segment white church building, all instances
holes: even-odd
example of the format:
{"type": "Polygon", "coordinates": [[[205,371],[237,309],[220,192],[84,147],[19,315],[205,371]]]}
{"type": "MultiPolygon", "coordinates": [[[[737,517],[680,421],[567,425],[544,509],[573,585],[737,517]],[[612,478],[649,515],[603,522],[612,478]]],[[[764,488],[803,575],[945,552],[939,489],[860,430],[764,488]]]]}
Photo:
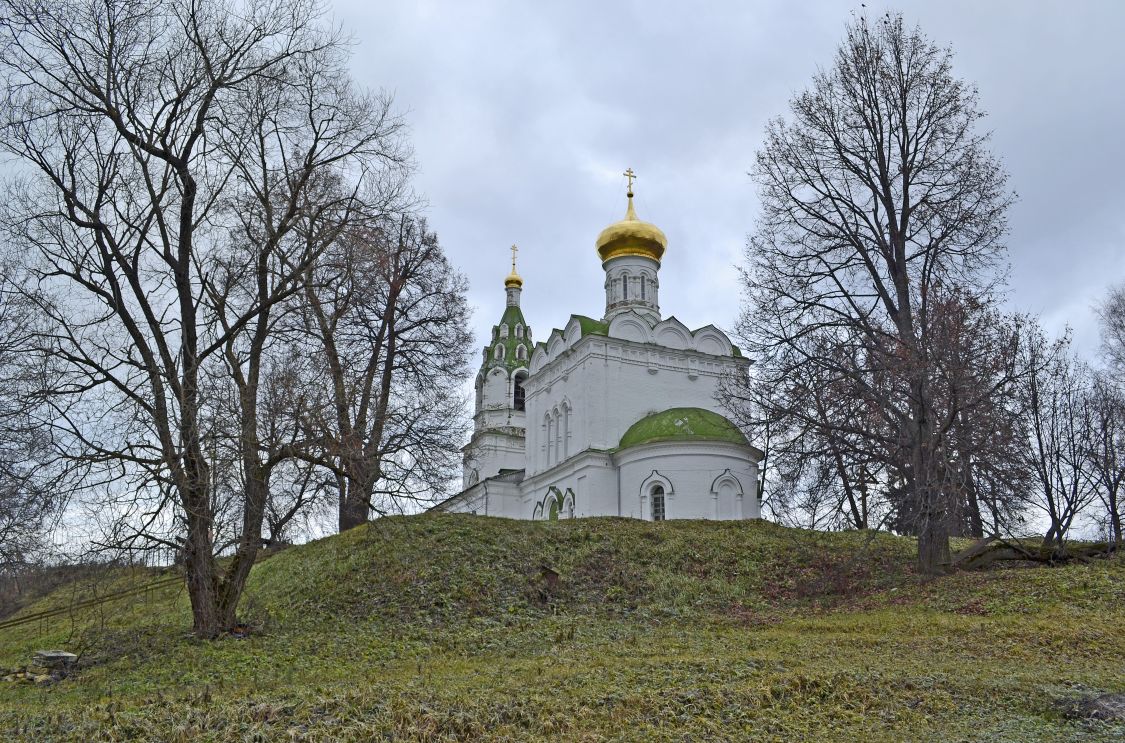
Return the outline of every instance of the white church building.
{"type": "Polygon", "coordinates": [[[749,519],[759,517],[758,465],[763,455],[724,414],[716,393],[724,376],[747,373],[749,363],[724,333],[711,324],[692,331],[674,317],[661,316],[659,268],[668,242],[660,228],[639,220],[633,207],[632,174],[630,170],[626,218],[602,230],[595,244],[605,272],[605,311],[601,320],[575,314],[543,342],[535,343],[519,306],[523,281],[516,271],[514,247],[511,273],[505,279],[507,306],[483,351],[483,362],[475,382],[476,398],[473,436],[464,449],[463,491],[434,506],[434,510],[526,519],[621,516],[645,519],[749,519]]]}

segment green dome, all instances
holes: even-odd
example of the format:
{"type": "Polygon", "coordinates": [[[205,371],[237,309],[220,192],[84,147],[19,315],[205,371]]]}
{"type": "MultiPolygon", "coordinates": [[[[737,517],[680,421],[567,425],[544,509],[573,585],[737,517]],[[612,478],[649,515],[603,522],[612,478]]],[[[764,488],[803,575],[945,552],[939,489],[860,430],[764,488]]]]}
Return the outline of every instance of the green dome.
{"type": "Polygon", "coordinates": [[[662,441],[709,440],[727,442],[742,445],[749,445],[745,435],[730,421],[718,413],[700,408],[673,408],[644,417],[632,425],[621,438],[619,448],[623,449],[638,445],[662,441]]]}

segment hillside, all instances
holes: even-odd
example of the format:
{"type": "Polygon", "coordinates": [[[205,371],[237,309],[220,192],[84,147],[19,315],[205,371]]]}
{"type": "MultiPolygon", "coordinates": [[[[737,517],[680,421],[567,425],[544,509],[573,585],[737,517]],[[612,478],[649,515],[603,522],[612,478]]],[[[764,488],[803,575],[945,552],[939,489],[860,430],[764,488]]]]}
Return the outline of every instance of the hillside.
{"type": "MultiPolygon", "coordinates": [[[[608,518],[538,523],[437,514],[382,520],[336,537],[283,551],[256,566],[243,609],[250,635],[205,643],[190,638],[186,596],[165,574],[123,571],[96,592],[141,588],[121,599],[0,631],[0,668],[19,668],[36,648],[58,648],[82,653],[81,671],[51,686],[0,683],[0,735],[3,739],[212,741],[229,740],[815,740],[1112,741],[1125,739],[1125,725],[1078,715],[1077,700],[1104,692],[1125,692],[1125,564],[1120,560],[1050,569],[1006,568],[927,581],[911,573],[912,542],[883,534],[803,532],[761,522],[643,522],[608,518]]],[[[49,595],[23,613],[67,606],[92,595],[92,587],[76,582],[49,595]]]]}

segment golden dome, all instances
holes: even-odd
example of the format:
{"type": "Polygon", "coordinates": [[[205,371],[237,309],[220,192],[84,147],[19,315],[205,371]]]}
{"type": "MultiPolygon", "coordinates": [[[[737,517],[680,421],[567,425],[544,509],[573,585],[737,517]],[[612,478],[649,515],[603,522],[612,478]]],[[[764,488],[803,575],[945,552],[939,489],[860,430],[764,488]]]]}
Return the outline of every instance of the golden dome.
{"type": "Polygon", "coordinates": [[[504,284],[505,288],[522,288],[523,281],[517,272],[516,267],[516,255],[519,248],[515,245],[511,245],[512,257],[512,268],[510,274],[505,277],[504,284]]]}
{"type": "Polygon", "coordinates": [[[596,241],[596,247],[603,263],[613,258],[624,256],[638,256],[650,258],[659,263],[667,247],[667,240],[663,232],[655,225],[639,220],[633,207],[633,194],[631,190],[627,193],[628,201],[627,211],[624,219],[605,228],[599,235],[596,241]]]}

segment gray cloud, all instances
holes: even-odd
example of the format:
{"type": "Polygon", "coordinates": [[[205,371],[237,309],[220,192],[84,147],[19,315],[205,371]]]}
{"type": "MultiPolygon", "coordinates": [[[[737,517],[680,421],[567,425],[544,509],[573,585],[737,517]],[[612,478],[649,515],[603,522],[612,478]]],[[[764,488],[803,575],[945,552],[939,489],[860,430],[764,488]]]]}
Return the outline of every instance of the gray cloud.
{"type": "MultiPolygon", "coordinates": [[[[639,172],[637,207],[641,217],[659,225],[670,239],[662,271],[662,309],[691,325],[733,325],[740,301],[734,269],[757,212],[755,190],[747,174],[769,118],[786,114],[789,97],[806,87],[817,68],[828,65],[857,2],[771,3],[593,2],[422,2],[373,4],[336,0],[332,14],[356,39],[354,74],[366,85],[390,89],[408,113],[420,171],[416,183],[430,201],[430,219],[452,258],[470,277],[478,337],[500,316],[509,244],[520,244],[525,313],[540,339],[574,312],[599,316],[602,308],[602,273],[592,246],[598,231],[624,213],[624,167],[639,172]]],[[[1079,349],[1092,355],[1098,342],[1092,307],[1110,284],[1125,280],[1125,97],[1125,58],[1119,51],[1125,3],[1002,2],[908,2],[895,6],[939,43],[953,46],[956,74],[977,84],[996,153],[1005,163],[1020,199],[1010,214],[1011,307],[1041,314],[1053,331],[1072,324],[1079,349]]],[[[868,2],[872,16],[885,9],[868,2]]]]}

